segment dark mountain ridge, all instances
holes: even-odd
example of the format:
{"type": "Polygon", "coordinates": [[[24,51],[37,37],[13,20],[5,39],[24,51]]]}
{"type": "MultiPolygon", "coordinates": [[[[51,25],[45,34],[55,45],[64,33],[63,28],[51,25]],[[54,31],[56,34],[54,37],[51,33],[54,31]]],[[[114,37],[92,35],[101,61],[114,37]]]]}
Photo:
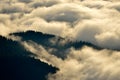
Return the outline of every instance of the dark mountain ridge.
{"type": "Polygon", "coordinates": [[[49,73],[55,73],[58,69],[49,65],[31,57],[28,56],[32,54],[33,53],[31,53],[27,51],[21,46],[19,42],[10,40],[11,39],[7,39],[4,37],[0,36],[0,80],[46,80],[45,76],[49,73]]]}
{"type": "Polygon", "coordinates": [[[76,49],[80,49],[84,46],[88,46],[92,47],[96,49],[103,49],[90,43],[86,42],[79,41],[73,42],[69,40],[67,40],[65,44],[62,45],[61,42],[64,41],[65,41],[65,39],[61,37],[49,34],[44,34],[40,32],[28,31],[26,32],[14,33],[10,35],[13,35],[22,37],[22,41],[29,41],[30,40],[37,43],[38,44],[42,45],[46,50],[47,48],[47,50],[51,48],[55,49],[55,50],[51,52],[58,57],[65,58],[66,56],[65,51],[70,48],[72,47],[76,49]],[[52,39],[53,43],[51,41],[52,39]]]}

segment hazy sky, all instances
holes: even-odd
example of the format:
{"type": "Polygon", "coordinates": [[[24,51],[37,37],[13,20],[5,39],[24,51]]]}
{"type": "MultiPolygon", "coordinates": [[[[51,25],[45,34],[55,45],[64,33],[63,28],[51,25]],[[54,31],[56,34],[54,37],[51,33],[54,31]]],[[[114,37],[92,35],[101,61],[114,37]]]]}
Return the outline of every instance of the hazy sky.
{"type": "MultiPolygon", "coordinates": [[[[48,80],[120,80],[120,73],[119,75],[120,69],[120,36],[120,1],[118,0],[0,0],[0,35],[12,39],[12,40],[20,41],[23,45],[26,49],[34,54],[36,54],[38,59],[42,61],[52,65],[60,69],[59,71],[58,71],[54,74],[48,74],[48,80]],[[95,45],[104,49],[100,50],[96,50],[91,47],[86,46],[81,49],[77,50],[72,47],[66,50],[68,54],[66,59],[64,60],[55,56],[56,55],[53,56],[51,52],[46,50],[43,46],[38,44],[34,42],[21,42],[19,37],[15,36],[9,36],[10,33],[21,32],[25,32],[30,30],[58,36],[59,36],[65,39],[64,43],[60,43],[64,45],[68,39],[72,41],[73,42],[79,41],[83,41],[94,44],[95,45]]],[[[54,39],[53,42],[55,42],[54,39]]]]}

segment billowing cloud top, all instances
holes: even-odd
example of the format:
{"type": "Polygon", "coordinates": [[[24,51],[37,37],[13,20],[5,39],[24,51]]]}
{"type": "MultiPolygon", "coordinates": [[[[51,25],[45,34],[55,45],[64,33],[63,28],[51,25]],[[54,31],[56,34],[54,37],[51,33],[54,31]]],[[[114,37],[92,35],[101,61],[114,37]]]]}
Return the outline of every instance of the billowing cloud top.
{"type": "MultiPolygon", "coordinates": [[[[1,1],[0,2],[0,35],[19,41],[20,41],[27,50],[37,55],[39,59],[43,61],[59,68],[61,70],[54,74],[49,74],[48,79],[51,80],[120,80],[119,74],[120,70],[119,66],[120,64],[119,54],[120,46],[120,13],[120,1],[118,0],[3,0],[1,1]],[[9,34],[17,32],[23,32],[30,31],[30,30],[43,33],[50,34],[61,37],[65,39],[64,43],[60,43],[62,44],[67,43],[68,39],[72,42],[78,42],[80,41],[87,42],[102,48],[103,50],[96,50],[89,47],[86,47],[82,49],[78,50],[72,48],[72,47],[64,51],[67,53],[68,52],[67,58],[64,60],[60,59],[55,56],[51,55],[51,52],[47,50],[42,46],[41,46],[36,43],[32,42],[21,42],[19,37],[19,39],[15,36],[10,37],[9,34]],[[41,53],[38,53],[40,49],[41,53]],[[118,50],[119,51],[114,51],[114,50],[118,50]],[[51,57],[51,59],[48,58],[51,57]]],[[[53,43],[55,43],[55,39],[53,39],[53,43]]],[[[54,48],[50,48],[51,51],[54,48]]]]}
{"type": "Polygon", "coordinates": [[[86,41],[104,48],[116,49],[120,49],[120,42],[119,44],[120,36],[120,28],[119,30],[120,23],[120,19],[119,21],[120,15],[120,5],[119,0],[65,0],[67,1],[61,0],[46,0],[42,1],[36,0],[5,0],[0,2],[0,23],[2,30],[1,28],[0,34],[4,36],[14,32],[32,30],[45,33],[57,35],[64,37],[72,38],[73,41],[86,41]]]}

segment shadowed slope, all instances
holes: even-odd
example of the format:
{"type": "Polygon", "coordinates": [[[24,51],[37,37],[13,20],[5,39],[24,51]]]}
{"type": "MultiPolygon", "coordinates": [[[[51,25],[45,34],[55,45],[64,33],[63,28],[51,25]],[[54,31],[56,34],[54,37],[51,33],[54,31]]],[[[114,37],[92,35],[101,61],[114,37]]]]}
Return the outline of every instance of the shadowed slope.
{"type": "Polygon", "coordinates": [[[46,80],[45,76],[49,73],[52,72],[50,73],[54,73],[57,69],[51,66],[50,66],[47,64],[33,58],[29,57],[30,53],[31,55],[32,53],[26,51],[18,42],[10,40],[8,40],[5,38],[0,36],[0,80],[46,80]]]}

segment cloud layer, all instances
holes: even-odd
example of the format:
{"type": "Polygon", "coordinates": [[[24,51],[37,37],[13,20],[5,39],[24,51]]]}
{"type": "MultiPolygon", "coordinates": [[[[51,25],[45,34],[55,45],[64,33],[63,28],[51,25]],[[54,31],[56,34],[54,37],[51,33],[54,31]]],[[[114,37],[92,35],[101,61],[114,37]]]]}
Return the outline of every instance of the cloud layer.
{"type": "MultiPolygon", "coordinates": [[[[4,0],[0,1],[0,35],[3,36],[10,38],[19,42],[29,51],[37,55],[34,57],[37,58],[45,62],[58,68],[59,68],[59,72],[58,70],[55,74],[49,74],[48,76],[48,80],[120,80],[120,73],[119,75],[120,70],[119,65],[120,67],[120,41],[120,18],[120,1],[118,0],[43,0],[4,0]],[[73,42],[80,41],[91,43],[104,49],[102,50],[97,50],[90,47],[84,47],[81,49],[77,50],[73,48],[72,47],[66,50],[66,52],[68,52],[67,58],[64,60],[53,55],[42,46],[34,42],[25,42],[21,41],[21,38],[16,36],[9,36],[9,34],[19,32],[25,32],[30,30],[55,35],[64,38],[66,41],[69,40],[73,42]]],[[[53,42],[55,42],[54,39],[53,42]]]]}
{"type": "Polygon", "coordinates": [[[83,79],[81,80],[119,80],[120,78],[120,73],[119,75],[120,70],[119,65],[120,65],[120,61],[119,56],[120,58],[120,52],[107,50],[106,49],[102,50],[96,50],[92,48],[86,46],[79,50],[75,50],[74,48],[70,48],[68,52],[69,53],[66,59],[64,60],[61,59],[56,57],[57,56],[52,55],[44,49],[45,48],[40,45],[35,44],[37,43],[31,42],[24,42],[23,44],[26,49],[31,52],[35,54],[37,59],[40,59],[42,61],[59,68],[59,72],[58,70],[55,74],[49,74],[48,76],[48,80],[79,80],[83,79]]]}
{"type": "Polygon", "coordinates": [[[4,36],[8,35],[9,33],[25,31],[30,30],[32,30],[45,33],[57,35],[64,37],[68,37],[70,40],[72,36],[72,40],[75,41],[86,41],[104,48],[117,49],[119,49],[120,45],[119,41],[120,39],[120,28],[119,30],[120,22],[119,18],[120,16],[120,8],[119,10],[120,4],[118,0],[99,0],[101,1],[95,0],[80,0],[82,1],[76,0],[65,0],[67,1],[59,0],[47,0],[43,1],[33,0],[14,0],[9,1],[5,0],[0,2],[0,23],[2,30],[1,28],[0,34],[4,36]],[[112,45],[109,43],[113,43],[112,45]]]}

